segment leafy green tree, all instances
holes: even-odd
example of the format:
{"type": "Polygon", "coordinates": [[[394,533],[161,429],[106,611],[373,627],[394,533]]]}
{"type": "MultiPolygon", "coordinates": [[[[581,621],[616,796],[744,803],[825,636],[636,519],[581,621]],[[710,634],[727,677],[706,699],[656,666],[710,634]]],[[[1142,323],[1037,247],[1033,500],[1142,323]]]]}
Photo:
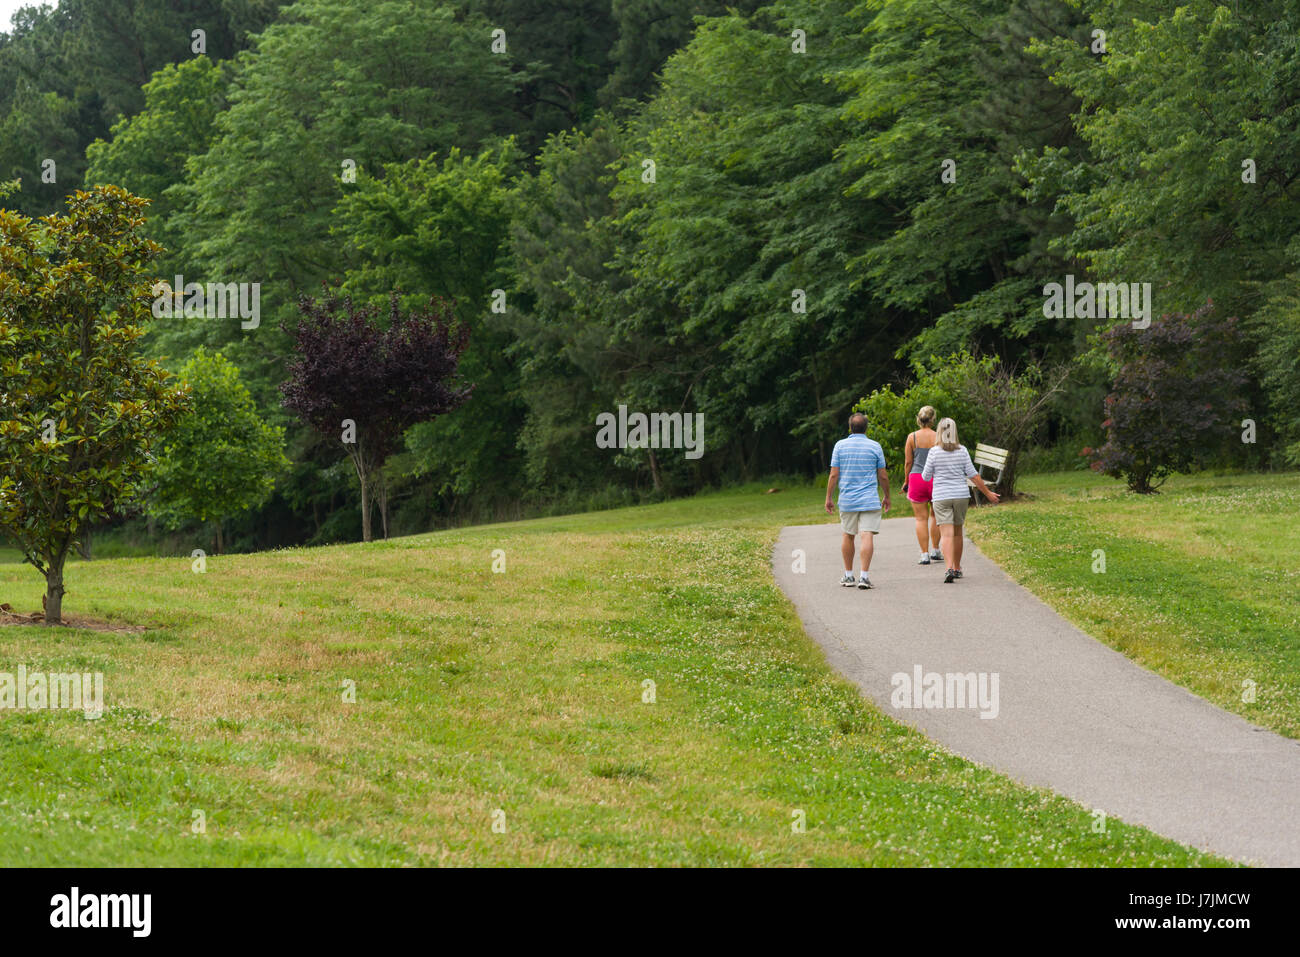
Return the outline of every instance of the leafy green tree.
{"type": "Polygon", "coordinates": [[[615,332],[616,313],[599,303],[631,282],[613,264],[621,234],[614,221],[617,209],[611,194],[624,144],[620,126],[607,114],[599,114],[587,130],[554,135],[537,157],[538,173],[522,180],[515,194],[511,219],[510,256],[516,306],[511,315],[515,339],[512,350],[520,371],[520,391],[528,403],[519,442],[526,453],[525,469],[531,485],[556,490],[590,490],[615,468],[613,454],[594,448],[590,431],[598,413],[613,407],[620,385],[642,344],[626,341],[615,332]]]}
{"type": "Polygon", "coordinates": [[[509,287],[503,254],[510,217],[510,196],[522,159],[511,139],[469,156],[454,148],[440,160],[434,156],[384,167],[382,178],[363,177],[337,206],[331,231],[354,250],[357,265],[347,271],[342,291],[360,300],[380,304],[395,289],[409,308],[428,302],[431,296],[450,302],[458,323],[470,332],[469,344],[460,360],[460,374],[477,386],[458,414],[415,423],[407,438],[408,453],[396,467],[431,484],[453,506],[455,498],[471,494],[504,497],[524,492],[515,479],[523,455],[517,448],[516,424],[525,414],[518,393],[518,374],[509,350],[514,341],[513,313],[507,296],[503,313],[492,313],[493,291],[509,287]]]}
{"type": "Polygon", "coordinates": [[[244,58],[230,93],[231,107],[218,116],[219,136],[194,168],[192,202],[176,224],[193,238],[185,250],[194,267],[215,275],[261,281],[264,299],[274,312],[265,325],[293,316],[297,296],[340,278],[349,262],[330,230],[332,209],[351,188],[350,173],[377,175],[383,166],[455,147],[471,148],[510,129],[511,97],[521,78],[490,51],[490,25],[479,16],[460,16],[454,6],[385,0],[359,6],[349,0],[300,0],[285,17],[259,35],[254,50],[244,58]]]}
{"type": "Polygon", "coordinates": [[[22,77],[7,112],[0,114],[0,176],[17,177],[23,184],[23,191],[10,203],[14,208],[36,215],[55,209],[68,183],[78,183],[85,167],[80,139],[83,122],[74,102],[56,92],[41,92],[22,77]],[[58,178],[55,183],[42,182],[48,169],[58,178]],[[55,162],[52,168],[45,165],[47,160],[55,162]]]}
{"type": "Polygon", "coordinates": [[[789,2],[766,9],[751,19],[733,15],[700,22],[692,42],[668,61],[661,90],[638,121],[613,193],[620,236],[614,261],[628,281],[612,303],[594,303],[616,318],[616,340],[635,343],[636,371],[620,391],[629,402],[670,411],[692,406],[726,427],[730,456],[743,473],[783,467],[792,458],[810,463],[827,451],[822,438],[829,424],[847,411],[864,378],[889,374],[904,331],[870,289],[854,284],[849,263],[880,233],[883,212],[870,200],[845,194],[851,183],[834,151],[856,128],[843,112],[845,97],[826,78],[864,55],[859,30],[844,28],[855,16],[854,4],[789,2]],[[794,53],[794,29],[806,31],[811,52],[794,53]],[[653,182],[648,181],[646,160],[655,163],[653,182]]]}
{"type": "MultiPolygon", "coordinates": [[[[114,124],[108,140],[96,140],[87,147],[88,166],[85,177],[87,184],[113,183],[151,201],[149,235],[168,249],[179,249],[185,237],[170,217],[186,202],[185,185],[187,161],[206,152],[216,135],[215,117],[227,106],[225,96],[229,81],[224,68],[204,55],[176,64],[169,64],[156,72],[143,88],[144,102],[143,110],[114,124]]],[[[180,257],[163,255],[157,264],[163,276],[185,271],[180,257]]]]}
{"type": "Polygon", "coordinates": [[[73,82],[87,83],[95,92],[102,118],[110,123],[120,116],[131,116],[145,105],[142,89],[158,69],[196,56],[194,30],[202,30],[205,53],[216,60],[229,59],[241,48],[249,30],[273,19],[286,0],[250,3],[245,0],[169,0],[165,3],[136,0],[60,0],[59,12],[67,27],[63,49],[65,64],[74,68],[73,82]]]}
{"type": "Polygon", "coordinates": [[[1074,332],[1067,324],[1044,319],[1040,287],[1063,271],[1064,262],[1048,242],[1071,224],[1055,207],[1056,194],[1030,193],[1015,164],[1020,156],[1047,147],[1068,148],[1077,141],[1071,119],[1078,103],[1054,84],[1028,47],[1046,37],[1087,50],[1088,26],[1082,14],[1064,0],[974,0],[958,5],[939,0],[885,0],[865,29],[870,51],[835,78],[850,96],[843,109],[862,124],[839,148],[855,178],[849,193],[870,197],[891,211],[887,234],[855,254],[848,268],[891,307],[908,312],[919,331],[906,350],[915,363],[968,346],[987,352],[1014,352],[1033,346],[1071,344],[1074,332]]]}
{"type": "Polygon", "coordinates": [[[18,178],[25,188],[9,203],[15,209],[33,215],[56,210],[84,167],[81,151],[86,124],[95,122],[94,110],[81,108],[64,69],[63,51],[69,26],[53,7],[20,7],[6,33],[0,33],[0,178],[18,178]],[[41,183],[43,160],[55,159],[59,184],[41,183]]]}
{"type": "Polygon", "coordinates": [[[188,405],[187,392],[154,362],[140,357],[138,342],[153,299],[147,270],[159,247],[142,235],[145,201],[113,186],[71,195],[67,213],[37,221],[0,209],[0,454],[0,529],[46,578],[45,621],[61,623],[65,560],[86,526],[106,517],[138,495],[149,471],[150,452],[188,405]]]}
{"type": "Polygon", "coordinates": [[[587,130],[553,138],[539,156],[537,177],[521,185],[512,233],[512,264],[522,305],[515,327],[529,417],[524,439],[533,480],[568,486],[602,478],[588,463],[597,454],[633,482],[647,476],[656,488],[689,487],[727,470],[762,471],[817,455],[826,421],[845,412],[864,376],[889,372],[902,332],[866,289],[852,289],[847,264],[883,218],[868,201],[843,195],[850,182],[833,152],[850,127],[840,113],[845,96],[825,79],[864,54],[855,30],[843,27],[852,4],[809,4],[793,0],[746,18],[738,12],[700,22],[692,40],[665,66],[662,87],[641,114],[621,123],[600,115],[587,130]],[[714,462],[692,463],[649,450],[615,455],[590,449],[593,415],[624,403],[636,408],[701,411],[719,426],[714,462]],[[808,35],[811,53],[794,50],[795,27],[808,35]]]}
{"type": "Polygon", "coordinates": [[[470,156],[453,147],[440,159],[435,155],[384,166],[377,176],[361,175],[355,188],[342,195],[332,219],[331,234],[354,249],[356,265],[348,269],[343,289],[354,296],[386,296],[388,290],[398,290],[425,300],[431,295],[460,302],[465,318],[485,313],[490,291],[505,278],[499,258],[508,226],[508,200],[512,180],[524,160],[510,139],[470,156]]]}
{"type": "Polygon", "coordinates": [[[1300,268],[1300,247],[1292,242],[1300,212],[1300,118],[1295,107],[1295,90],[1300,87],[1300,5],[1291,0],[1271,0],[1229,5],[1213,0],[1193,0],[1175,5],[1093,0],[1087,6],[1096,27],[1107,31],[1107,53],[1100,58],[1080,44],[1059,40],[1037,47],[1056,81],[1079,98],[1078,129],[1090,155],[1061,147],[1047,148],[1028,168],[1038,188],[1055,194],[1076,223],[1057,245],[1104,280],[1154,283],[1157,313],[1193,310],[1210,299],[1227,314],[1247,315],[1262,305],[1266,284],[1300,268]]]}
{"type": "Polygon", "coordinates": [[[216,533],[216,554],[223,551],[222,519],[258,507],[270,497],[277,478],[290,464],[284,453],[284,429],[268,423],[240,379],[237,367],[222,355],[200,348],[179,372],[179,378],[189,386],[192,406],[163,437],[157,454],[156,487],[149,504],[149,510],[172,529],[187,521],[214,522],[216,533]]]}
{"type": "Polygon", "coordinates": [[[696,17],[725,15],[729,7],[744,16],[763,5],[761,0],[704,0],[613,0],[610,5],[616,36],[611,54],[611,74],[601,93],[601,103],[609,108],[621,101],[645,99],[654,91],[659,73],[670,56],[688,43],[692,36],[696,17]]]}
{"type": "Polygon", "coordinates": [[[63,196],[82,185],[87,144],[108,137],[110,126],[142,109],[145,98],[142,88],[159,68],[195,57],[193,30],[202,30],[207,55],[217,60],[228,59],[245,46],[250,35],[275,18],[286,0],[169,0],[165,3],[136,0],[63,0],[56,4],[21,9],[8,33],[0,35],[0,176],[22,176],[25,189],[17,201],[18,209],[32,215],[56,210],[63,196]],[[56,161],[57,182],[42,182],[42,163],[46,158],[56,161]]]}
{"type": "Polygon", "coordinates": [[[480,13],[493,27],[503,30],[507,58],[524,78],[514,97],[514,110],[518,116],[515,135],[529,154],[541,147],[548,135],[583,124],[591,118],[598,106],[598,94],[611,68],[610,55],[617,34],[609,0],[569,0],[564,4],[548,0],[470,0],[467,8],[480,13]]]}
{"type": "Polygon", "coordinates": [[[1254,318],[1251,326],[1257,341],[1254,369],[1269,401],[1269,428],[1260,423],[1261,439],[1270,433],[1279,436],[1280,445],[1270,459],[1300,467],[1300,365],[1300,353],[1300,274],[1294,274],[1273,285],[1273,292],[1266,304],[1254,318]]]}

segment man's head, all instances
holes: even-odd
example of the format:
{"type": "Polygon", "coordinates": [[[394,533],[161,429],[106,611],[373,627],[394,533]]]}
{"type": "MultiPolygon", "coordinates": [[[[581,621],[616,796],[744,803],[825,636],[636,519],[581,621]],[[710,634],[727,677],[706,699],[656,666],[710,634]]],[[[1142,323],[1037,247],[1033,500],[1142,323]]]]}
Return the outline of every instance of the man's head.
{"type": "Polygon", "coordinates": [[[849,419],[849,429],[852,434],[865,434],[867,427],[867,419],[865,415],[861,413],[853,413],[849,419]]]}

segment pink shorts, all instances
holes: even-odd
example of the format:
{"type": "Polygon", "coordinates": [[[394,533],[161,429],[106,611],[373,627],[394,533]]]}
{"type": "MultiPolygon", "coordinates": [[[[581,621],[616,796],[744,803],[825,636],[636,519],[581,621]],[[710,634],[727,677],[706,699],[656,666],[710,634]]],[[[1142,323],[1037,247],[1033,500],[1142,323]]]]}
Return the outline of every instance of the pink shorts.
{"type": "Polygon", "coordinates": [[[930,503],[932,495],[933,480],[927,481],[922,478],[920,472],[907,475],[907,496],[910,501],[916,503],[930,503]]]}

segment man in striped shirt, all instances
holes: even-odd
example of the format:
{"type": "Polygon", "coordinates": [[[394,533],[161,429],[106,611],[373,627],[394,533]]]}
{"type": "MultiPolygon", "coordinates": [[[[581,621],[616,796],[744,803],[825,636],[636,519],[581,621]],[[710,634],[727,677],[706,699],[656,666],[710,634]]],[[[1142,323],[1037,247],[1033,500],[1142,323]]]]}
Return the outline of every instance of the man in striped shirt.
{"type": "Polygon", "coordinates": [[[838,502],[842,532],[841,552],[845,571],[841,583],[845,588],[854,586],[853,565],[856,539],[861,534],[859,590],[872,588],[868,572],[874,549],[874,535],[879,532],[883,512],[890,509],[889,487],[885,459],[880,444],[866,437],[867,419],[860,413],[854,413],[849,420],[850,435],[836,443],[832,455],[825,505],[827,513],[833,513],[832,497],[838,484],[840,490],[838,502]]]}

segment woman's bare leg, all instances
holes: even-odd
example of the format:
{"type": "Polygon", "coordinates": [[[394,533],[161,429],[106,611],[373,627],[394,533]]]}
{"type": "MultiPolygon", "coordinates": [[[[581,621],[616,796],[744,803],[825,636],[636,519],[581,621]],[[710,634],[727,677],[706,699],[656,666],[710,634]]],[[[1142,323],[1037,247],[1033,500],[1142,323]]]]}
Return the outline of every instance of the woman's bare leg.
{"type": "MultiPolygon", "coordinates": [[[[922,553],[927,552],[927,517],[929,510],[929,503],[922,503],[910,502],[915,518],[916,523],[915,532],[922,553]]],[[[935,542],[939,541],[936,534],[935,542]]]]}
{"type": "Polygon", "coordinates": [[[954,547],[954,526],[950,524],[944,524],[939,526],[941,537],[941,550],[945,560],[946,568],[955,570],[953,555],[954,547]]]}

